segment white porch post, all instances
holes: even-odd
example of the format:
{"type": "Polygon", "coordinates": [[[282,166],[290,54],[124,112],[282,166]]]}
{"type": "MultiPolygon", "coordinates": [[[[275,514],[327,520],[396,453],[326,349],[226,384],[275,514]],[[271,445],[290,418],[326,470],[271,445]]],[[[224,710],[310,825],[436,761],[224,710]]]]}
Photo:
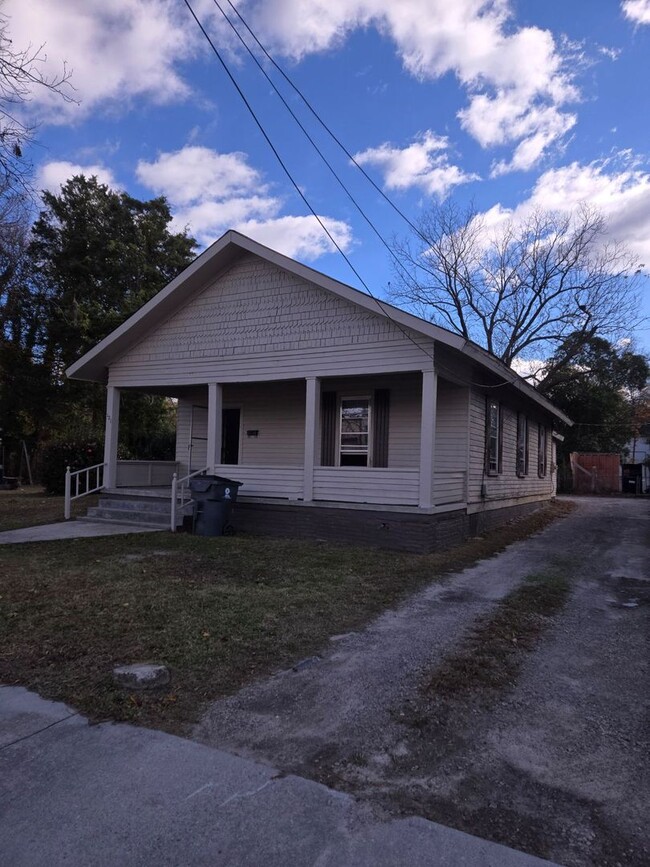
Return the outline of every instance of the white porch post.
{"type": "Polygon", "coordinates": [[[437,396],[437,374],[434,369],[422,371],[421,429],[420,434],[420,470],[419,493],[419,507],[424,508],[432,508],[434,504],[434,493],[433,489],[434,477],[435,443],[437,396]]]}
{"type": "Polygon", "coordinates": [[[306,386],[305,427],[304,459],[303,496],[303,500],[308,502],[313,500],[314,465],[315,466],[320,428],[320,379],[313,377],[306,377],[306,386]]]}
{"type": "Polygon", "coordinates": [[[106,419],[105,432],[104,461],[105,465],[104,474],[104,487],[111,488],[116,487],[117,473],[117,457],[119,430],[120,400],[120,389],[109,385],[107,389],[106,419]]]}
{"type": "Polygon", "coordinates": [[[214,474],[216,465],[221,464],[222,424],[223,394],[222,384],[214,382],[208,384],[208,409],[207,432],[207,459],[206,463],[210,473],[214,474]]]}

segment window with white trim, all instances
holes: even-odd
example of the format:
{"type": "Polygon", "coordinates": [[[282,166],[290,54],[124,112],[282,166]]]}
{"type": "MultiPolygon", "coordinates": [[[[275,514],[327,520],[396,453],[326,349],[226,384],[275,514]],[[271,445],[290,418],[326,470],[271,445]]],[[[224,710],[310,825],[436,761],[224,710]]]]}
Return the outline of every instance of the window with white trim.
{"type": "Polygon", "coordinates": [[[529,467],[528,448],[528,421],[526,416],[522,413],[518,413],[517,418],[517,434],[516,457],[516,472],[519,477],[527,476],[529,467]]]}
{"type": "Polygon", "coordinates": [[[540,423],[538,431],[538,474],[540,478],[545,477],[547,473],[547,428],[540,423]]]}
{"type": "Polygon", "coordinates": [[[369,396],[362,397],[342,397],[340,401],[339,434],[339,466],[370,466],[371,401],[369,396]]]}
{"type": "Polygon", "coordinates": [[[487,418],[486,419],[486,470],[489,475],[498,475],[501,471],[501,407],[498,401],[488,400],[486,407],[487,418]]]}

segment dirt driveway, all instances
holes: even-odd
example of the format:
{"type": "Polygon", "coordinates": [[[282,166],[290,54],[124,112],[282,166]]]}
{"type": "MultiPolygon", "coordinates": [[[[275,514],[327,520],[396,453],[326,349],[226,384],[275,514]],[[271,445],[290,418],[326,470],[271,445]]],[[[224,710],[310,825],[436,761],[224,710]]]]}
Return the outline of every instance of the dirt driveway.
{"type": "Polygon", "coordinates": [[[317,779],[354,794],[385,815],[420,815],[567,865],[631,866],[650,864],[650,838],[647,819],[650,785],[648,740],[650,556],[650,512],[647,501],[622,499],[580,499],[573,514],[501,554],[427,588],[398,609],[384,614],[363,632],[334,637],[321,656],[215,703],[194,733],[197,740],[270,762],[278,768],[317,779]]]}

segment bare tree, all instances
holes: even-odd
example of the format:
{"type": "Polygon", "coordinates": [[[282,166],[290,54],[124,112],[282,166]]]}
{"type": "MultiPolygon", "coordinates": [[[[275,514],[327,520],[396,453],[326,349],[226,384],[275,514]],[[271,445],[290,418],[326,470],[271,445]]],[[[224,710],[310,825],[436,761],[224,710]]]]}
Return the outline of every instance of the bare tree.
{"type": "Polygon", "coordinates": [[[33,142],[34,129],[24,118],[24,108],[37,89],[45,89],[56,94],[66,101],[74,101],[69,85],[70,72],[63,63],[61,74],[47,75],[44,68],[46,58],[43,46],[15,48],[9,32],[9,18],[0,10],[0,184],[4,192],[25,187],[31,172],[31,163],[26,157],[26,147],[33,142]]]}
{"type": "Polygon", "coordinates": [[[608,238],[605,221],[598,211],[584,204],[570,215],[537,210],[521,221],[509,220],[491,229],[473,207],[463,211],[449,202],[430,210],[419,224],[415,240],[395,241],[397,288],[393,287],[396,299],[416,309],[419,314],[479,344],[511,366],[515,360],[554,358],[554,366],[569,364],[587,340],[597,334],[611,340],[619,337],[638,321],[637,283],[640,266],[624,245],[608,238]]]}

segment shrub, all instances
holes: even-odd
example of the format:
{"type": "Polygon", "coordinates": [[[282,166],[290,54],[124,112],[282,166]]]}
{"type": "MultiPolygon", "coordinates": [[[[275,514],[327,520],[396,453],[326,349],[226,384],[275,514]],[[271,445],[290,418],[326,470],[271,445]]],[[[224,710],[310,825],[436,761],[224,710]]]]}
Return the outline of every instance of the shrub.
{"type": "Polygon", "coordinates": [[[41,481],[49,494],[63,495],[65,488],[65,473],[68,466],[74,471],[100,463],[103,459],[103,444],[96,441],[87,441],[61,440],[51,442],[42,450],[41,461],[41,481]]]}

